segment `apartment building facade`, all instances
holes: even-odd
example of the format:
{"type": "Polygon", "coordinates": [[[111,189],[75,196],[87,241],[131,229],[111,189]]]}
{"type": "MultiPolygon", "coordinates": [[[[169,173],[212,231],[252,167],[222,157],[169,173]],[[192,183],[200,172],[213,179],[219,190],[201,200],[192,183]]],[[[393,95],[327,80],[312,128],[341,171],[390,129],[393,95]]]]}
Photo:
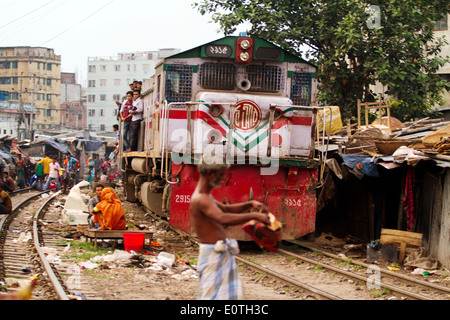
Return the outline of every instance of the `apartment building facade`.
{"type": "Polygon", "coordinates": [[[83,130],[87,128],[86,98],[83,95],[83,90],[81,84],[76,83],[76,73],[61,73],[61,103],[60,114],[61,118],[60,121],[62,130],[83,130]]]}
{"type": "Polygon", "coordinates": [[[50,129],[57,128],[60,124],[60,113],[61,75],[61,56],[55,54],[54,50],[49,48],[24,46],[22,47],[0,47],[0,101],[6,106],[8,104],[13,111],[16,105],[19,112],[24,117],[23,126],[18,129],[25,132],[15,132],[13,136],[20,138],[24,133],[28,138],[31,131],[42,129],[50,129]]]}
{"type": "Polygon", "coordinates": [[[112,132],[112,125],[118,123],[118,108],[115,101],[122,101],[129,89],[129,84],[136,80],[143,81],[153,76],[156,63],[161,59],[181,51],[178,49],[161,49],[157,51],[151,51],[120,53],[115,57],[92,57],[88,58],[87,96],[87,129],[99,133],[112,132]]]}

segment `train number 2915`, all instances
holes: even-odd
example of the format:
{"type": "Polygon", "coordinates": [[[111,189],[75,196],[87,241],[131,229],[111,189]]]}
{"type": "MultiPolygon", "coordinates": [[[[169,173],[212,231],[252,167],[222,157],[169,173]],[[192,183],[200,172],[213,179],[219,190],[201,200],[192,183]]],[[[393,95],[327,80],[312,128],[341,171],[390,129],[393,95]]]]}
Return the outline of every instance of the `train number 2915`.
{"type": "Polygon", "coordinates": [[[190,203],[191,199],[191,196],[189,195],[176,195],[175,202],[178,203],[190,203]]]}
{"type": "Polygon", "coordinates": [[[300,207],[302,203],[301,204],[301,199],[285,199],[285,205],[289,207],[300,207]]]}

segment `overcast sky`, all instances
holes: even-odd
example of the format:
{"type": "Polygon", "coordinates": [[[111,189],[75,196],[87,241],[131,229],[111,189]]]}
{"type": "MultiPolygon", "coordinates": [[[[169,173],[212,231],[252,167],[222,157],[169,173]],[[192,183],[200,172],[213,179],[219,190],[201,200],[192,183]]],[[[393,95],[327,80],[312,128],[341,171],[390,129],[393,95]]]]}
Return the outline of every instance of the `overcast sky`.
{"type": "Polygon", "coordinates": [[[114,57],[120,52],[139,51],[151,51],[163,48],[179,48],[183,51],[222,37],[218,25],[211,23],[211,16],[201,16],[196,9],[192,8],[193,0],[136,0],[132,1],[126,0],[0,0],[0,46],[41,46],[55,49],[55,53],[62,56],[62,62],[61,71],[66,72],[77,72],[79,80],[85,80],[87,73],[87,58],[99,56],[114,57]]]}

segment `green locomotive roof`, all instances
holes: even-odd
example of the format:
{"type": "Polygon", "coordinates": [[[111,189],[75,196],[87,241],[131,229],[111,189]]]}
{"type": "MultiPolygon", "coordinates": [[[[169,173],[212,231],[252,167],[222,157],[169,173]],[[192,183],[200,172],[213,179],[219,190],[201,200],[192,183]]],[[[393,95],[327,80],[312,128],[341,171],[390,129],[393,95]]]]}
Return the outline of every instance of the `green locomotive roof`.
{"type": "MultiPolygon", "coordinates": [[[[237,44],[238,36],[227,36],[216,40],[168,57],[165,59],[196,58],[227,58],[232,60],[236,59],[236,49],[237,44]],[[207,54],[207,50],[212,48],[225,49],[227,53],[222,55],[212,56],[207,54]]],[[[304,63],[316,68],[317,67],[300,57],[291,53],[268,41],[257,37],[251,37],[254,42],[253,61],[274,61],[281,62],[304,63]],[[257,52],[264,52],[264,54],[260,54],[257,52]]]]}

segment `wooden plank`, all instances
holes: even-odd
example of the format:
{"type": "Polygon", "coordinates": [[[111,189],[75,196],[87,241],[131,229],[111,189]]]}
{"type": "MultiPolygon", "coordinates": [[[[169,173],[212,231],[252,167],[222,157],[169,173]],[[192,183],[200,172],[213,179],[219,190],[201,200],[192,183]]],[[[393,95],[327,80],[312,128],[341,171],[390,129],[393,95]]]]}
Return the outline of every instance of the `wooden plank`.
{"type": "Polygon", "coordinates": [[[421,247],[422,243],[423,234],[398,230],[390,229],[382,229],[381,236],[380,240],[382,244],[390,244],[399,245],[400,248],[399,253],[399,263],[402,263],[405,257],[405,252],[408,247],[411,248],[421,247]]]}
{"type": "Polygon", "coordinates": [[[386,238],[384,239],[389,239],[393,240],[398,239],[398,241],[402,241],[407,243],[411,245],[420,246],[424,234],[411,232],[392,229],[385,229],[383,228],[381,232],[381,236],[386,238]]]}
{"type": "Polygon", "coordinates": [[[144,239],[148,239],[152,240],[153,235],[152,231],[130,230],[102,230],[92,229],[89,229],[85,230],[84,235],[89,238],[93,238],[94,240],[94,247],[96,250],[97,246],[97,240],[100,239],[123,239],[123,234],[126,233],[144,233],[145,235],[144,239]]]}
{"type": "Polygon", "coordinates": [[[153,234],[153,232],[152,231],[130,230],[103,230],[87,229],[84,234],[88,237],[95,238],[114,239],[119,238],[123,238],[123,233],[144,233],[146,236],[146,238],[151,238],[153,234]]]}

